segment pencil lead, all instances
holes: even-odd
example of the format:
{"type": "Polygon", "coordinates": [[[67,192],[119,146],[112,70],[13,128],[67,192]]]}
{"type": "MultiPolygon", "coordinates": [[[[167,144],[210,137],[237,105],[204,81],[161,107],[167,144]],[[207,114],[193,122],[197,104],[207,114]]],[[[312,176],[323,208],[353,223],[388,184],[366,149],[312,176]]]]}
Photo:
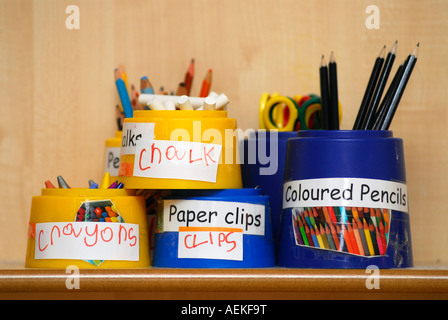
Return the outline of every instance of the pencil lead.
{"type": "Polygon", "coordinates": [[[321,62],[321,67],[325,67],[326,66],[326,62],[324,56],[325,55],[322,55],[321,62]]]}
{"type": "Polygon", "coordinates": [[[385,56],[386,45],[384,45],[381,50],[378,56],[378,57],[382,58],[386,57],[385,56]]]}
{"type": "Polygon", "coordinates": [[[396,40],[394,44],[390,51],[391,54],[395,54],[396,52],[397,45],[398,41],[397,42],[396,40]]]}
{"type": "Polygon", "coordinates": [[[415,56],[416,59],[418,55],[419,46],[419,42],[418,42],[415,48],[411,54],[411,55],[415,56]]]}

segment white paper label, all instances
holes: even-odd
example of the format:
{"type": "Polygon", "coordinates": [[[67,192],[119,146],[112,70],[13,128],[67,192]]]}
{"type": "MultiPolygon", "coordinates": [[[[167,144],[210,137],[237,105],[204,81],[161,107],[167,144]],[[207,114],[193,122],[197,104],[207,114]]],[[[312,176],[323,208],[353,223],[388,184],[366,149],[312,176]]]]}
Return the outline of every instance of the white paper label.
{"type": "Polygon", "coordinates": [[[53,223],[36,223],[35,244],[35,259],[71,259],[94,260],[116,260],[139,261],[139,225],[126,223],[90,222],[55,222],[53,223]]]}
{"type": "Polygon", "coordinates": [[[123,126],[122,132],[121,155],[130,154],[134,155],[136,146],[140,143],[145,141],[154,139],[154,123],[141,123],[125,122],[123,126]]]}
{"type": "Polygon", "coordinates": [[[285,183],[283,189],[283,208],[304,207],[335,206],[362,207],[381,208],[395,210],[408,213],[408,202],[407,187],[405,183],[373,179],[351,178],[325,178],[321,179],[296,180],[285,183]]]}
{"type": "Polygon", "coordinates": [[[260,204],[256,204],[237,202],[198,200],[163,200],[163,231],[177,232],[180,227],[213,227],[240,228],[244,234],[261,235],[265,235],[265,206],[260,204]]]}
{"type": "Polygon", "coordinates": [[[179,227],[178,254],[178,258],[193,258],[216,259],[232,260],[243,261],[243,230],[238,228],[201,227],[179,227]]]}
{"type": "Polygon", "coordinates": [[[108,172],[112,176],[118,176],[118,173],[120,161],[120,156],[121,148],[119,147],[107,147],[105,151],[105,163],[104,172],[108,172]]]}
{"type": "Polygon", "coordinates": [[[150,141],[146,140],[136,145],[135,152],[135,157],[133,175],[138,177],[159,178],[167,178],[216,182],[217,171],[222,147],[222,145],[184,141],[154,140],[150,141]]]}

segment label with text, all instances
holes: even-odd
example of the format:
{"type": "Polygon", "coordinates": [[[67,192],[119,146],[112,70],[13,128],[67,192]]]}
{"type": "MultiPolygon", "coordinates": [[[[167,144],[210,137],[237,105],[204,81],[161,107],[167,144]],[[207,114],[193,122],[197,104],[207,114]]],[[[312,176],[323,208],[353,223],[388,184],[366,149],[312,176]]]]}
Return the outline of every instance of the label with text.
{"type": "Polygon", "coordinates": [[[167,178],[191,180],[211,182],[216,182],[217,172],[222,146],[215,144],[182,141],[154,140],[146,141],[137,145],[135,151],[135,158],[133,171],[133,175],[137,177],[160,178],[167,178]]]}
{"type": "Polygon", "coordinates": [[[105,151],[105,163],[104,172],[108,172],[112,176],[118,176],[118,173],[120,161],[120,156],[121,148],[119,147],[107,147],[105,151]]]}
{"type": "Polygon", "coordinates": [[[53,222],[51,223],[36,223],[35,240],[35,259],[86,259],[139,261],[139,225],[127,223],[89,222],[53,222]]]}
{"type": "Polygon", "coordinates": [[[239,228],[207,227],[179,227],[178,254],[178,258],[192,258],[215,259],[243,261],[243,230],[239,228]]]}
{"type": "Polygon", "coordinates": [[[154,139],[154,123],[145,123],[125,122],[123,126],[122,132],[121,151],[121,155],[131,154],[131,155],[135,154],[135,149],[138,144],[144,141],[150,140],[154,139]]]}
{"type": "Polygon", "coordinates": [[[255,204],[238,202],[200,200],[187,200],[181,199],[173,200],[167,199],[163,201],[163,231],[177,232],[180,227],[213,227],[240,228],[244,234],[261,235],[265,235],[265,206],[261,204],[255,204]]]}
{"type": "Polygon", "coordinates": [[[408,197],[406,184],[398,182],[374,179],[354,178],[323,178],[319,179],[296,180],[285,183],[283,189],[283,208],[306,207],[333,206],[366,207],[390,209],[408,213],[408,197]]]}

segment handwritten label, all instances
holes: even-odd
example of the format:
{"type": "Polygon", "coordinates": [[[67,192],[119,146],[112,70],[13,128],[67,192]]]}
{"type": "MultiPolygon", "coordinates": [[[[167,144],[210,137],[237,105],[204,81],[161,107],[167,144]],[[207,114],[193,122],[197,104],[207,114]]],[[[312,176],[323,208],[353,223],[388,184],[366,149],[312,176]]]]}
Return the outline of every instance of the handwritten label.
{"type": "Polygon", "coordinates": [[[53,259],[116,260],[139,261],[139,225],[126,223],[88,222],[55,222],[53,223],[36,223],[35,242],[35,259],[53,259]]]}
{"type": "Polygon", "coordinates": [[[255,204],[239,202],[216,201],[202,200],[171,200],[167,199],[163,201],[163,231],[177,232],[180,227],[213,227],[240,228],[244,234],[261,235],[265,235],[265,206],[261,204],[255,204]]]}
{"type": "Polygon", "coordinates": [[[154,123],[143,123],[125,122],[123,126],[122,133],[121,151],[121,155],[130,154],[134,155],[136,146],[143,141],[145,141],[154,139],[154,123]]]}
{"type": "Polygon", "coordinates": [[[135,156],[133,176],[153,178],[167,178],[216,182],[217,171],[222,147],[221,145],[194,142],[182,141],[154,140],[150,141],[145,140],[145,142],[137,144],[135,151],[135,156]]]}
{"type": "Polygon", "coordinates": [[[243,230],[239,228],[202,227],[179,227],[178,254],[178,258],[194,258],[215,259],[232,260],[243,261],[243,230]]]}
{"type": "Polygon", "coordinates": [[[353,178],[324,178],[322,179],[312,179],[291,181],[284,184],[283,193],[283,208],[304,207],[337,206],[361,207],[380,208],[408,212],[408,205],[407,186],[403,183],[391,181],[373,179],[353,178]]]}
{"type": "Polygon", "coordinates": [[[105,163],[104,172],[109,172],[111,176],[118,176],[118,173],[120,161],[120,156],[121,148],[119,147],[107,147],[105,151],[105,163]]]}

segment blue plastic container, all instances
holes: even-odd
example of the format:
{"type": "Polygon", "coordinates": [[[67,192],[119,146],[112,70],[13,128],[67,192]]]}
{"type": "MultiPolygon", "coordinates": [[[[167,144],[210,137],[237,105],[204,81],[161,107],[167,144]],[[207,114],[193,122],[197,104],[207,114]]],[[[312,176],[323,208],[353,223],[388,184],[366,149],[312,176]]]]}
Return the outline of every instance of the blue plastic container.
{"type": "Polygon", "coordinates": [[[300,131],[297,138],[288,139],[283,198],[283,205],[278,265],[283,267],[306,268],[365,268],[372,265],[382,268],[400,268],[413,266],[409,211],[403,143],[402,139],[394,138],[391,131],[366,131],[321,130],[317,131],[300,131]]]}
{"type": "Polygon", "coordinates": [[[297,132],[272,132],[264,130],[260,130],[250,134],[242,143],[242,152],[241,167],[243,188],[260,188],[262,194],[270,196],[272,222],[274,239],[277,249],[279,244],[280,234],[280,221],[282,209],[282,197],[285,167],[287,143],[289,138],[297,137],[297,132]]]}
{"type": "Polygon", "coordinates": [[[155,242],[153,266],[158,267],[183,268],[261,268],[272,267],[276,265],[269,200],[268,196],[262,195],[260,189],[228,189],[224,190],[173,190],[171,196],[162,199],[159,214],[158,229],[155,236],[155,242]]]}

